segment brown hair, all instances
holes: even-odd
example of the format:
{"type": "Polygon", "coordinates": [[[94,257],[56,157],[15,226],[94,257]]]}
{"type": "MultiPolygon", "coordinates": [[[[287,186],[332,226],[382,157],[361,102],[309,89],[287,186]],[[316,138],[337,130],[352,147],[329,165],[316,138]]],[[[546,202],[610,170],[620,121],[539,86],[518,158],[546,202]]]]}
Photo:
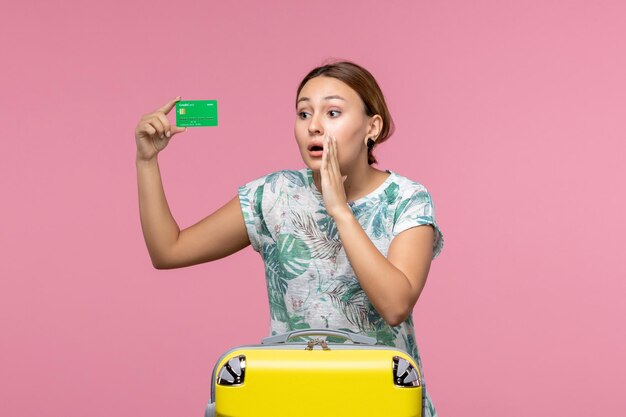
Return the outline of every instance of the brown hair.
{"type": "MultiPolygon", "coordinates": [[[[320,76],[333,77],[343,82],[357,92],[364,104],[365,112],[370,117],[377,114],[381,116],[383,123],[382,127],[374,146],[386,141],[393,134],[395,127],[392,118],[388,109],[382,92],[374,77],[364,68],[356,64],[349,61],[338,61],[315,68],[309,72],[301,82],[297,90],[296,99],[296,107],[297,105],[297,99],[303,86],[311,79],[320,76]]],[[[368,148],[368,164],[378,163],[372,152],[372,148],[368,148]]]]}

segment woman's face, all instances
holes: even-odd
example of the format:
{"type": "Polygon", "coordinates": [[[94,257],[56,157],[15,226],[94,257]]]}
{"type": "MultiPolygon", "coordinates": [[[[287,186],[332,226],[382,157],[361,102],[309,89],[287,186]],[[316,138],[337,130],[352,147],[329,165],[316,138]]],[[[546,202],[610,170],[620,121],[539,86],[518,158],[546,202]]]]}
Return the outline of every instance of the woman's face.
{"type": "Polygon", "coordinates": [[[367,164],[367,148],[365,144],[366,136],[369,131],[369,118],[365,113],[364,104],[358,94],[345,83],[335,78],[323,76],[318,76],[308,81],[301,90],[297,100],[295,128],[294,128],[296,140],[303,159],[307,166],[313,170],[319,170],[321,166],[323,138],[327,133],[337,138],[337,154],[341,173],[348,174],[357,163],[367,164]],[[319,146],[319,148],[310,149],[312,146],[319,146]]]}

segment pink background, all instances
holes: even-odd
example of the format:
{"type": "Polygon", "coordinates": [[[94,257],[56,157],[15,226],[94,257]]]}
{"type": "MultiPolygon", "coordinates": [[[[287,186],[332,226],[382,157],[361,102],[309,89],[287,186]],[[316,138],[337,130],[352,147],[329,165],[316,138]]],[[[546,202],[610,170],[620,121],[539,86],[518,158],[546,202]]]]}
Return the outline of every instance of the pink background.
{"type": "Polygon", "coordinates": [[[201,416],[210,394],[210,374],[219,354],[234,346],[259,342],[268,333],[269,317],[262,261],[250,248],[220,261],[179,270],[157,271],[151,265],[139,226],[133,129],[141,116],[179,94],[185,99],[218,99],[220,106],[220,126],[181,133],[159,159],[170,208],[182,229],[216,210],[235,194],[237,186],[272,171],[303,166],[293,135],[295,90],[302,76],[328,58],[348,58],[368,68],[381,84],[397,126],[396,134],[377,152],[380,169],[390,169],[423,183],[431,191],[446,244],[441,256],[433,263],[427,286],[413,313],[427,382],[440,416],[617,416],[626,413],[625,328],[626,263],[625,131],[626,97],[626,7],[623,1],[439,1],[195,2],[14,2],[3,6],[1,88],[2,111],[0,285],[0,416],[201,416]]]}

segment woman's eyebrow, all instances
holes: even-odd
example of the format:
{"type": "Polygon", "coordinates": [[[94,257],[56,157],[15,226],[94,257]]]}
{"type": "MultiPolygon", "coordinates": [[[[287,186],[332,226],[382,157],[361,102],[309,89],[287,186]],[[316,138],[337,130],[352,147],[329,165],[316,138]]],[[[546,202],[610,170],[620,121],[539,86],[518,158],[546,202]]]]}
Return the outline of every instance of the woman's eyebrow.
{"type": "MultiPolygon", "coordinates": [[[[345,100],[344,98],[338,95],[330,95],[332,96],[327,96],[322,99],[326,100],[335,99],[345,100]]],[[[302,97],[296,102],[298,103],[302,101],[309,101],[311,100],[307,97],[302,97]]]]}

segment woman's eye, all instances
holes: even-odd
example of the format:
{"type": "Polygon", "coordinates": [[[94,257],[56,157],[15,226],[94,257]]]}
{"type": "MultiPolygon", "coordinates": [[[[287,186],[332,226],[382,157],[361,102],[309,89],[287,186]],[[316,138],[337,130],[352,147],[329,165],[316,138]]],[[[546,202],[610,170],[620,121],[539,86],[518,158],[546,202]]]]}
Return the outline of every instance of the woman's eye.
{"type": "Polygon", "coordinates": [[[300,119],[302,119],[306,118],[307,113],[305,112],[299,112],[298,115],[300,119]]]}
{"type": "Polygon", "coordinates": [[[328,114],[331,114],[331,117],[336,117],[342,112],[336,110],[332,110],[328,112],[330,113],[328,114]],[[336,113],[337,115],[337,116],[333,116],[333,113],[336,113]]]}

